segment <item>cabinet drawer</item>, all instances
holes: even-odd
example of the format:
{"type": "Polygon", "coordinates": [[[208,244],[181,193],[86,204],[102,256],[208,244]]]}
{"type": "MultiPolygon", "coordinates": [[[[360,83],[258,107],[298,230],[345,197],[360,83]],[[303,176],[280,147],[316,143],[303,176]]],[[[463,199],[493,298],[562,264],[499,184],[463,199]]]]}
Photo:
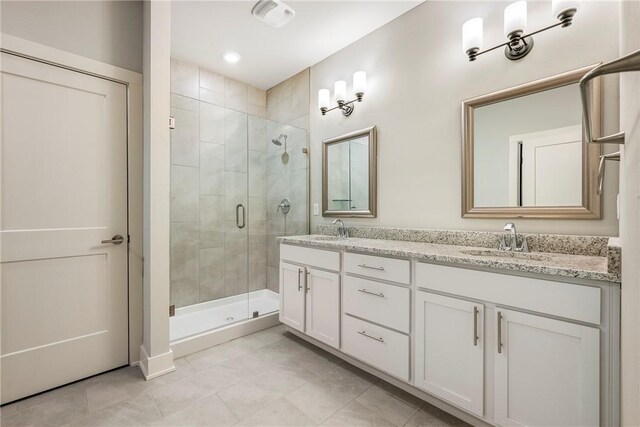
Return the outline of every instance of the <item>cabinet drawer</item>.
{"type": "Polygon", "coordinates": [[[348,315],[343,315],[342,350],[346,353],[392,375],[409,382],[409,336],[354,318],[348,315]]]}
{"type": "Polygon", "coordinates": [[[410,284],[410,264],[409,260],[398,259],[352,253],[345,253],[345,272],[406,284],[410,284]]]}
{"type": "Polygon", "coordinates": [[[343,312],[404,332],[409,334],[410,314],[410,292],[409,288],[377,282],[351,276],[345,276],[343,292],[343,312]]]}
{"type": "Polygon", "coordinates": [[[510,275],[437,265],[418,262],[416,266],[416,283],[418,287],[495,303],[595,324],[600,324],[601,299],[600,288],[510,275]]]}
{"type": "Polygon", "coordinates": [[[340,253],[336,251],[332,251],[285,244],[281,244],[280,249],[280,259],[283,261],[287,261],[335,271],[340,271],[340,253]]]}

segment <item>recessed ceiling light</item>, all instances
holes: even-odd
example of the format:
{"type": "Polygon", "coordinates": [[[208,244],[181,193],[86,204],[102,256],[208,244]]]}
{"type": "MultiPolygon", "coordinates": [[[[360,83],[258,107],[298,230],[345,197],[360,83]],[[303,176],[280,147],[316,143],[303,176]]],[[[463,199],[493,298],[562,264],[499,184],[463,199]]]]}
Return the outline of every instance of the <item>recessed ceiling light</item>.
{"type": "Polygon", "coordinates": [[[225,52],[222,56],[225,61],[229,63],[236,63],[241,60],[241,56],[238,53],[231,51],[227,52],[225,52]]]}

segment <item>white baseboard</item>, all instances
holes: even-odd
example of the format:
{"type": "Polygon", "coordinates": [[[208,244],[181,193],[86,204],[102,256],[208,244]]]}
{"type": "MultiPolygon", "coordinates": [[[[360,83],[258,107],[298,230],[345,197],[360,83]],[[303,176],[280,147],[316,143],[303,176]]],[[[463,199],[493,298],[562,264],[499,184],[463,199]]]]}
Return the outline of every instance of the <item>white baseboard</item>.
{"type": "Polygon", "coordinates": [[[176,369],[173,363],[174,358],[172,350],[156,356],[149,357],[143,344],[140,348],[140,355],[141,359],[139,365],[142,372],[146,380],[149,380],[173,371],[176,369]]]}

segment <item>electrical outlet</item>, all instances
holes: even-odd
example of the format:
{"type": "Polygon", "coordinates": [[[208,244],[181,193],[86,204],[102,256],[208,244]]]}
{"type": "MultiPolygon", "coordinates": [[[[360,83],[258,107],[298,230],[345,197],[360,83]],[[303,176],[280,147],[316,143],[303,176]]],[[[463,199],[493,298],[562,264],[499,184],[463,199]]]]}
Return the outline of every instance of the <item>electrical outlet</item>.
{"type": "Polygon", "coordinates": [[[316,203],[314,203],[313,206],[313,214],[314,216],[318,216],[319,214],[319,205],[316,203]]]}

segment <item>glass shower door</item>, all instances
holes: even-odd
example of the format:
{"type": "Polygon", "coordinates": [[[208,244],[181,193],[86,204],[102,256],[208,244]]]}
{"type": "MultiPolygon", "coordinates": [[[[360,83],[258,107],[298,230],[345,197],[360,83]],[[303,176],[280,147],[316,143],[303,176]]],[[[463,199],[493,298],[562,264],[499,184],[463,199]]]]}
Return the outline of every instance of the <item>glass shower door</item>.
{"type": "Polygon", "coordinates": [[[224,185],[224,209],[225,213],[224,236],[224,283],[225,297],[228,298],[229,316],[225,319],[228,323],[245,320],[249,317],[248,298],[248,273],[249,219],[248,168],[248,114],[230,109],[225,109],[224,132],[224,162],[225,166],[224,185]]]}
{"type": "Polygon", "coordinates": [[[250,215],[249,228],[249,279],[250,283],[249,308],[252,316],[258,316],[279,311],[278,281],[279,249],[278,237],[287,235],[308,233],[308,139],[306,130],[272,121],[249,116],[249,209],[250,215]]]}

